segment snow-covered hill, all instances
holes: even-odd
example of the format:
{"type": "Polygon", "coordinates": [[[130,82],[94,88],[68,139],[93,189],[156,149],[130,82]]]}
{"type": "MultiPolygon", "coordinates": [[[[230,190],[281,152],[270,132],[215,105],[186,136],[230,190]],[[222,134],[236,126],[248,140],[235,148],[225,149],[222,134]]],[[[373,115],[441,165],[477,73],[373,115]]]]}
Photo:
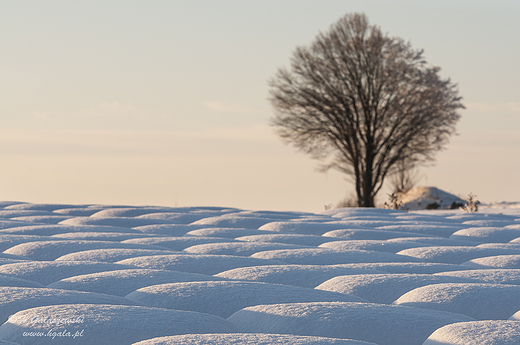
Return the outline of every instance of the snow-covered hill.
{"type": "Polygon", "coordinates": [[[444,206],[456,201],[456,197],[438,190],[430,189],[411,192],[407,201],[409,212],[381,209],[333,209],[320,214],[296,212],[251,211],[224,207],[167,207],[37,204],[0,201],[0,344],[358,344],[399,345],[468,344],[520,344],[520,208],[515,202],[483,206],[478,213],[466,213],[460,209],[412,211],[412,207],[435,201],[444,206]]]}
{"type": "Polygon", "coordinates": [[[403,203],[402,209],[407,210],[441,209],[457,209],[467,202],[457,196],[444,191],[435,187],[416,187],[407,192],[399,195],[399,201],[403,203]]]}

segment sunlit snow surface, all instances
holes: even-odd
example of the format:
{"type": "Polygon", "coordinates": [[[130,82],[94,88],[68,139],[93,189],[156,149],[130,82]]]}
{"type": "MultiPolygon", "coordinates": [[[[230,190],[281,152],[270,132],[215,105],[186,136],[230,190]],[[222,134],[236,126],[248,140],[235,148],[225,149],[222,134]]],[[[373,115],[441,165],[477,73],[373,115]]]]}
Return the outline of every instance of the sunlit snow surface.
{"type": "Polygon", "coordinates": [[[0,344],[351,344],[405,345],[438,344],[520,344],[520,207],[512,202],[481,208],[479,213],[469,214],[459,210],[405,212],[379,209],[337,209],[320,213],[255,211],[221,207],[168,207],[35,204],[16,202],[0,202],[0,337],[0,344]]]}

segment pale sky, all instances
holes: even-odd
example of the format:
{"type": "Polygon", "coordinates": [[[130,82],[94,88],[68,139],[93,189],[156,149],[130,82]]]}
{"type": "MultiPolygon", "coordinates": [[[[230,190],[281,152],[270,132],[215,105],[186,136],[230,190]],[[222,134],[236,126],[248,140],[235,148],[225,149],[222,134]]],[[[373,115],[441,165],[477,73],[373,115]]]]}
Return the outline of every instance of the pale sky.
{"type": "MultiPolygon", "coordinates": [[[[472,191],[482,202],[520,201],[520,0],[414,0],[404,1],[274,0],[96,1],[92,0],[30,1],[0,1],[0,199],[44,203],[81,203],[182,206],[226,206],[238,208],[321,212],[326,204],[335,204],[353,191],[353,185],[337,172],[317,173],[318,162],[282,143],[268,124],[272,111],[268,101],[268,81],[279,67],[288,66],[294,48],[311,43],[320,31],[325,31],[345,13],[363,12],[385,32],[409,41],[415,49],[424,49],[426,61],[441,68],[441,75],[457,83],[467,109],[462,111],[457,133],[445,151],[438,153],[436,165],[421,169],[422,185],[431,185],[464,197],[472,191]]],[[[379,201],[385,201],[387,189],[378,194],[379,201]]]]}

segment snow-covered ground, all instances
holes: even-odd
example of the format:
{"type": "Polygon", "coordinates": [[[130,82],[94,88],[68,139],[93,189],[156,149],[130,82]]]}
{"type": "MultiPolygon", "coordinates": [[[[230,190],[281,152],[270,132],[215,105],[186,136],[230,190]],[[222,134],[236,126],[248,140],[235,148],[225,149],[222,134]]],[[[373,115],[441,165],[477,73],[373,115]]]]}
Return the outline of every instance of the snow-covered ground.
{"type": "Polygon", "coordinates": [[[254,211],[220,207],[168,207],[36,204],[0,201],[0,344],[344,344],[413,345],[520,344],[520,208],[518,203],[481,205],[479,213],[466,213],[460,210],[399,211],[382,209],[335,209],[320,213],[254,211]]]}

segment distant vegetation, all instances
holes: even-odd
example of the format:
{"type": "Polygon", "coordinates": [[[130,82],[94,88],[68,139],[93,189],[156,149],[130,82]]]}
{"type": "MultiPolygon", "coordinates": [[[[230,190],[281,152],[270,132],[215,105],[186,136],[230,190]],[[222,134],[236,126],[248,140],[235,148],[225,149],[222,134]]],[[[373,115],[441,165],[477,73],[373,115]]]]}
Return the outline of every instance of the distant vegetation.
{"type": "Polygon", "coordinates": [[[480,204],[480,200],[476,200],[476,195],[473,195],[471,192],[468,196],[468,200],[467,204],[460,208],[469,213],[474,213],[478,212],[478,205],[480,204]]]}

